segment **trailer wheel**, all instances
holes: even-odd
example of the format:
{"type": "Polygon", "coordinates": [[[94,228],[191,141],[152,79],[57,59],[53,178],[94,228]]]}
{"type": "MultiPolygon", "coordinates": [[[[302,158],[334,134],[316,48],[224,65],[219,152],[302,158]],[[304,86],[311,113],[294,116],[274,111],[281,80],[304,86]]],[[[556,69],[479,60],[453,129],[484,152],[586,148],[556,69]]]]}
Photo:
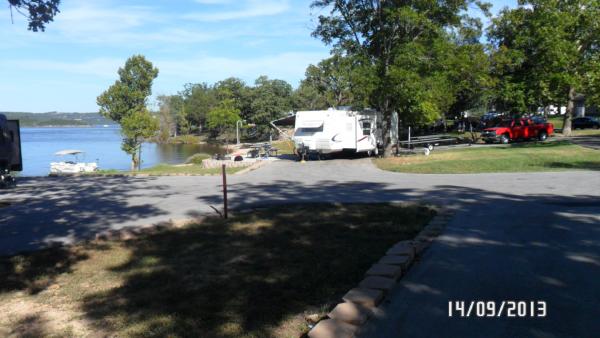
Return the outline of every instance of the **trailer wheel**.
{"type": "Polygon", "coordinates": [[[423,147],[423,152],[425,156],[429,156],[430,155],[430,151],[428,147],[424,148],[423,147]]]}
{"type": "Polygon", "coordinates": [[[434,145],[429,144],[427,147],[429,151],[433,151],[434,149],[434,145]]]}

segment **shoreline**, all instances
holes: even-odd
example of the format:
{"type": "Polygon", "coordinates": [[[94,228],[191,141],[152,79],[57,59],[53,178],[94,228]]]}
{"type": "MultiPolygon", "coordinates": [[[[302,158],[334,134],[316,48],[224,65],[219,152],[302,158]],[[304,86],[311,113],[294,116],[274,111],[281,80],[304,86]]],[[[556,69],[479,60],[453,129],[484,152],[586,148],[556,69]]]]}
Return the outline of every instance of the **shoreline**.
{"type": "Polygon", "coordinates": [[[96,128],[117,129],[118,125],[113,125],[62,125],[47,125],[41,126],[23,125],[19,126],[23,129],[26,128],[49,128],[47,129],[54,128],[96,128]]]}

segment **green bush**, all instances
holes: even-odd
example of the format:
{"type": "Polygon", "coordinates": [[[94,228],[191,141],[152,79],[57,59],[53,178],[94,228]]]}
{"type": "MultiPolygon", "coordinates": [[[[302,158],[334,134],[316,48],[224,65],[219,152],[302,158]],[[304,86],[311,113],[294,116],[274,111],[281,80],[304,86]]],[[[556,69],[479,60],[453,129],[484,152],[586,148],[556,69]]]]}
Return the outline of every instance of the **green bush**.
{"type": "Polygon", "coordinates": [[[189,164],[202,164],[202,161],[211,157],[210,155],[202,153],[197,153],[187,158],[186,163],[189,164]]]}

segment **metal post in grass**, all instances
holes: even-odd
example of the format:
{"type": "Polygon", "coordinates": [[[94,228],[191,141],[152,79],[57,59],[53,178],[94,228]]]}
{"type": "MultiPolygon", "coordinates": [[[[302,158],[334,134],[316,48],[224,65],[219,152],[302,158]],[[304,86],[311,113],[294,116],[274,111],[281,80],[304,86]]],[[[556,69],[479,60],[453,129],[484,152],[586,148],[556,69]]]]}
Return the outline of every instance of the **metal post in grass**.
{"type": "Polygon", "coordinates": [[[222,171],[223,191],[223,199],[224,211],[223,216],[226,220],[228,217],[228,209],[227,192],[227,188],[226,169],[226,165],[222,163],[222,171]]]}

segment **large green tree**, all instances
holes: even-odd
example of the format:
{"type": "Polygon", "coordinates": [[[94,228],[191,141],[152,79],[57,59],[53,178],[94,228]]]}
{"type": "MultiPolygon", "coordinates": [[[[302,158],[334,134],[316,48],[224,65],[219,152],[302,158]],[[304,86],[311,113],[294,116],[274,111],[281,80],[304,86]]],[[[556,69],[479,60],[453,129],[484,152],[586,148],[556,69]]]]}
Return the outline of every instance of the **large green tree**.
{"type": "Polygon", "coordinates": [[[147,60],[141,55],[134,55],[127,60],[124,67],[118,69],[119,79],[97,98],[97,103],[103,116],[121,124],[121,131],[123,138],[122,149],[132,156],[132,170],[139,169],[141,164],[140,154],[142,142],[155,134],[158,128],[158,124],[147,110],[147,100],[151,93],[152,82],[158,75],[158,69],[153,67],[152,63],[147,60]]]}
{"type": "Polygon", "coordinates": [[[325,95],[313,83],[303,79],[296,90],[294,90],[292,98],[292,105],[294,110],[320,110],[327,109],[329,106],[328,101],[325,95]]]}
{"type": "Polygon", "coordinates": [[[28,21],[28,28],[34,32],[41,31],[45,31],[46,24],[52,22],[55,16],[59,11],[60,0],[8,0],[9,7],[12,15],[13,8],[18,13],[26,17],[28,21]]]}
{"type": "Polygon", "coordinates": [[[242,79],[231,77],[218,82],[214,86],[217,98],[220,101],[228,99],[233,100],[233,104],[240,113],[241,118],[245,119],[249,119],[252,114],[252,107],[251,109],[252,97],[251,89],[242,79]]]}
{"type": "Polygon", "coordinates": [[[158,114],[160,121],[160,140],[164,142],[173,136],[178,136],[176,135],[184,129],[186,134],[188,132],[183,110],[183,98],[179,95],[159,95],[157,99],[159,109],[158,114]]]}
{"type": "Polygon", "coordinates": [[[495,48],[494,55],[494,70],[499,80],[499,92],[501,100],[518,109],[531,109],[549,104],[568,105],[564,120],[563,134],[571,135],[571,122],[578,94],[586,95],[589,103],[597,103],[597,92],[600,68],[600,3],[596,0],[520,0],[518,8],[505,10],[494,20],[489,34],[495,48]]]}
{"type": "Polygon", "coordinates": [[[249,122],[256,124],[258,136],[266,136],[271,128],[269,124],[272,121],[283,116],[292,109],[292,86],[283,80],[274,79],[270,79],[266,76],[261,76],[255,81],[255,85],[252,91],[252,100],[251,104],[252,114],[249,118],[249,122]]]}
{"type": "Polygon", "coordinates": [[[206,124],[207,114],[218,102],[214,88],[206,83],[198,83],[196,84],[186,84],[183,91],[179,93],[183,97],[184,101],[183,109],[185,118],[189,126],[190,131],[202,132],[203,128],[206,124]]]}
{"type": "Polygon", "coordinates": [[[140,170],[142,161],[141,159],[142,145],[144,141],[156,135],[156,133],[159,128],[159,121],[144,108],[133,111],[122,118],[120,122],[121,126],[121,132],[123,137],[123,141],[121,146],[122,150],[131,155],[131,170],[140,170]]]}
{"type": "Polygon", "coordinates": [[[207,119],[207,124],[208,128],[214,131],[219,135],[227,137],[225,133],[233,128],[238,120],[240,120],[239,110],[236,106],[236,103],[234,99],[229,98],[221,101],[217,106],[213,108],[208,112],[207,119]]]}
{"type": "Polygon", "coordinates": [[[325,99],[330,107],[334,107],[350,105],[353,100],[352,95],[352,73],[353,75],[351,60],[335,53],[332,57],[323,60],[316,65],[309,65],[305,73],[306,79],[304,80],[306,85],[309,85],[317,90],[325,99]]]}
{"type": "Polygon", "coordinates": [[[447,32],[460,29],[477,21],[465,15],[469,5],[474,4],[487,13],[488,5],[478,1],[466,0],[444,0],[440,1],[426,0],[391,1],[332,0],[319,0],[313,2],[312,7],[328,11],[328,15],[319,15],[319,23],[313,34],[334,47],[335,51],[353,59],[355,71],[362,75],[353,77],[362,81],[355,83],[354,91],[367,99],[368,104],[382,112],[384,117],[383,130],[383,141],[384,155],[388,156],[392,153],[390,132],[392,113],[396,110],[404,123],[429,121],[440,116],[444,105],[448,107],[449,99],[437,97],[444,94],[448,84],[436,65],[439,58],[433,59],[438,53],[436,44],[445,39],[447,32]],[[405,61],[411,65],[418,64],[417,69],[408,66],[405,61]]]}

